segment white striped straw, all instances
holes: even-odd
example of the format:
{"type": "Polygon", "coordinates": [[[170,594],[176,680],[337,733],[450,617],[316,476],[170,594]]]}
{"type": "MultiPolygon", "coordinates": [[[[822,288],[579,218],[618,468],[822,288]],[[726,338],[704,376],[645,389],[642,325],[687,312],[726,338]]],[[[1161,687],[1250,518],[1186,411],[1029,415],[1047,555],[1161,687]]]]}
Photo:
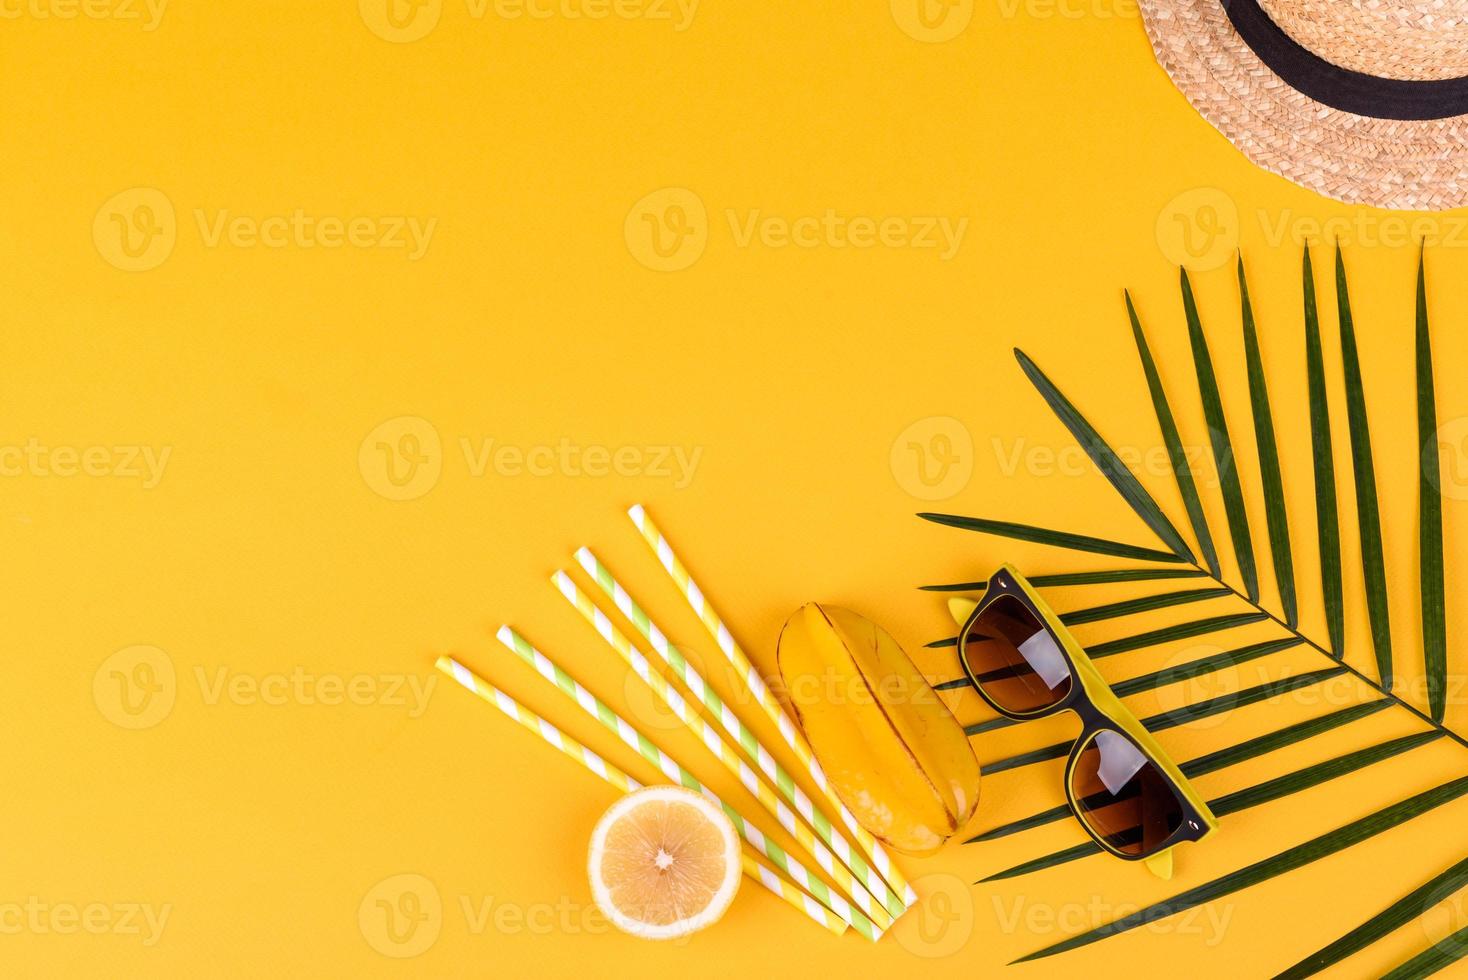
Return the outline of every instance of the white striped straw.
{"type": "MultiPolygon", "coordinates": [[[[612,785],[627,793],[642,787],[636,780],[488,683],[456,660],[447,656],[438,658],[436,666],[466,689],[495,706],[502,712],[612,785]]],[[[743,872],[786,902],[838,935],[845,931],[846,923],[794,886],[783,881],[769,867],[746,852],[741,850],[741,865],[743,872]]]]}
{"type": "Polygon", "coordinates": [[[757,851],[863,935],[876,942],[882,933],[859,911],[796,860],[700,781],[689,771],[578,682],[568,673],[508,626],[502,626],[496,635],[502,644],[591,716],[656,767],[672,782],[701,793],[729,816],[744,839],[757,851]]]}
{"type": "Polygon", "coordinates": [[[866,915],[882,930],[890,926],[892,919],[851,872],[836,860],[832,853],[780,798],[759,773],[745,764],[738,754],[723,738],[650,664],[647,658],[575,584],[564,571],[558,571],[551,577],[558,590],[623,660],[654,692],[684,724],[780,823],[866,915]]]}
{"type": "Polygon", "coordinates": [[[723,728],[751,761],[755,762],[785,800],[793,805],[819,836],[892,915],[899,915],[906,909],[900,898],[890,891],[886,883],[867,863],[862,855],[823,811],[817,809],[803,790],[704,678],[668,640],[666,636],[587,547],[576,551],[576,558],[586,573],[632,624],[674,674],[723,728]]]}
{"type": "Polygon", "coordinates": [[[835,793],[809,744],[742,649],[641,504],[629,508],[629,516],[665,571],[670,577],[767,716],[777,727],[786,745],[794,752],[828,802],[838,813],[872,864],[897,893],[903,895],[903,904],[909,906],[917,901],[918,895],[876,839],[856,819],[835,793]]]}

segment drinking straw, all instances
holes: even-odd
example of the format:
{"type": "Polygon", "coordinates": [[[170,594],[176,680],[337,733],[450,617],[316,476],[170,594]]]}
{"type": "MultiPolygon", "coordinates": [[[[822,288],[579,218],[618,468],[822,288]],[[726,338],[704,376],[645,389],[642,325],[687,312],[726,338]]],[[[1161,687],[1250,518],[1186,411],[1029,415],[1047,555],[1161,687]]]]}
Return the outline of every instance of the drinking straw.
{"type": "Polygon", "coordinates": [[[676,648],[669,643],[666,636],[587,547],[576,551],[576,558],[588,575],[625,616],[677,677],[774,785],[787,802],[793,804],[822,840],[894,917],[906,909],[901,900],[874,871],[826,814],[817,808],[789,774],[759,742],[728,705],[676,648]]]}
{"type": "MultiPolygon", "coordinates": [[[[612,785],[627,793],[642,788],[642,784],[523,706],[451,657],[443,656],[436,663],[437,668],[526,728],[612,785]]],[[[783,881],[768,866],[741,850],[741,864],[743,872],[785,901],[838,935],[845,931],[846,924],[797,888],[783,881]]]]}
{"type": "Polygon", "coordinates": [[[777,726],[785,743],[797,756],[830,805],[835,808],[871,862],[894,889],[902,894],[908,907],[917,901],[917,894],[875,838],[863,828],[835,793],[809,744],[734,638],[642,505],[638,504],[628,510],[629,516],[660,563],[771,721],[777,726]]]}
{"type": "Polygon", "coordinates": [[[882,933],[860,912],[771,840],[670,756],[509,626],[502,626],[496,635],[502,644],[600,723],[659,769],[671,781],[703,794],[729,816],[742,836],[752,847],[843,920],[872,941],[879,939],[882,933]]]}
{"type": "Polygon", "coordinates": [[[832,878],[837,884],[879,928],[886,929],[892,921],[885,909],[879,906],[862,885],[832,854],[794,814],[759,775],[742,761],[739,756],[712,725],[708,724],[661,675],[652,669],[646,657],[576,585],[565,572],[558,570],[551,579],[561,593],[685,725],[780,823],[832,878]]]}

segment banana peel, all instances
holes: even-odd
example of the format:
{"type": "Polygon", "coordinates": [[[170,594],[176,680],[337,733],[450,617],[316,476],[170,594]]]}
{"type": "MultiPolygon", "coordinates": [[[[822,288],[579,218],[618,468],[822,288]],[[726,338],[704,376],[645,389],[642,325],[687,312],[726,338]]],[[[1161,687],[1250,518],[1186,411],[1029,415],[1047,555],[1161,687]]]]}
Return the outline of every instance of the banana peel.
{"type": "Polygon", "coordinates": [[[846,609],[809,603],[792,615],[782,630],[777,651],[780,673],[798,720],[834,790],[863,827],[890,847],[907,854],[931,854],[969,821],[978,803],[981,770],[962,728],[893,637],[876,624],[846,609]]]}

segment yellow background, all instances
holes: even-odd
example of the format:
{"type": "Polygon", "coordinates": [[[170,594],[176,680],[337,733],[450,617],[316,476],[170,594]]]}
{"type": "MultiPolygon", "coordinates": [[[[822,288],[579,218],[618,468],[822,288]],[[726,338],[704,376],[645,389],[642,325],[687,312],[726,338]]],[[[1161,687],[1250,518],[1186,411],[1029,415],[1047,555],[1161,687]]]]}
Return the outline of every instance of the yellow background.
{"type": "MultiPolygon", "coordinates": [[[[1284,459],[1306,629],[1321,637],[1295,239],[1336,218],[1352,269],[1390,565],[1399,673],[1416,677],[1416,499],[1411,330],[1413,234],[1405,218],[1328,202],[1248,165],[1167,83],[1126,0],[960,4],[930,32],[901,4],[703,2],[682,31],[674,7],[619,6],[606,18],[518,17],[452,0],[403,13],[401,30],[354,2],[169,3],[153,30],[105,3],[74,19],[65,0],[27,0],[0,22],[6,179],[0,183],[0,444],[109,449],[87,473],[25,462],[0,481],[7,671],[0,698],[9,749],[0,903],[170,909],[162,936],[6,926],[0,966],[8,976],[641,976],[653,971],[846,977],[999,973],[1007,961],[1461,774],[1468,755],[1444,742],[1229,820],[1217,840],[1182,852],[1173,884],[1098,858],[998,886],[966,883],[1080,838],[1070,822],[902,865],[948,901],[911,917],[878,946],[829,935],[748,883],[723,924],[681,946],[644,945],[586,920],[585,839],[614,792],[458,688],[438,683],[421,713],[387,694],[404,677],[430,684],[434,657],[451,651],[644,779],[653,776],[492,641],[508,621],[752,810],[699,748],[663,720],[545,581],[588,543],[719,681],[706,640],[621,513],[644,500],[758,663],[771,672],[779,624],[804,600],[842,602],[887,625],[935,677],[952,677],[951,660],[920,645],[948,632],[942,604],[915,585],[979,578],[1004,559],[1033,572],[1116,566],[937,527],[911,516],[928,508],[1031,522],[1152,545],[1149,533],[1094,472],[1062,454],[1070,442],[1013,362],[1011,347],[1028,351],[1118,447],[1158,442],[1119,293],[1133,288],[1189,444],[1204,436],[1176,292],[1175,262],[1191,263],[1248,486],[1257,481],[1229,254],[1238,245],[1249,263],[1284,459]],[[437,222],[427,249],[269,247],[205,234],[222,212],[255,220],[300,211],[315,218],[408,217],[437,222]],[[736,233],[751,216],[824,216],[967,221],[956,255],[897,245],[796,247],[736,233]],[[679,447],[702,455],[685,487],[641,454],[636,476],[473,468],[462,447],[679,447]],[[403,874],[426,877],[443,906],[417,957],[396,959],[372,922],[379,883],[403,874]],[[697,203],[687,268],[657,272],[637,202],[666,187],[697,203]],[[376,448],[427,426],[441,439],[422,496],[393,501],[376,448]],[[273,705],[249,694],[295,672],[382,696],[366,705],[290,693],[273,705]],[[140,659],[163,671],[151,725],[133,730],[118,698],[140,659]],[[957,436],[948,500],[930,501],[913,449],[957,436]],[[162,233],[130,272],[113,214],[162,233]],[[171,453],[151,488],[111,447],[171,453]],[[509,917],[478,928],[467,914],[490,900],[509,917]]],[[[1462,803],[1221,904],[1222,930],[1203,917],[1117,938],[1013,974],[1257,976],[1293,963],[1461,857],[1462,803]]],[[[1468,416],[1464,217],[1447,214],[1423,227],[1445,240],[1430,256],[1441,421],[1468,416]]],[[[1387,712],[1314,741],[1199,780],[1209,798],[1419,726],[1403,712],[1387,712]]],[[[1322,711],[1297,697],[1162,736],[1182,759],[1322,711]]],[[[987,779],[977,829],[1059,802],[1059,762],[987,779]]],[[[1349,491],[1342,496],[1353,663],[1370,669],[1349,491]]],[[[1352,961],[1342,975],[1376,974],[1429,944],[1415,923],[1352,961]]],[[[1051,740],[1073,723],[1062,719],[977,740],[984,761],[1051,740]]],[[[1085,627],[1086,642],[1238,606],[1217,602],[1085,627]]],[[[1463,580],[1464,484],[1451,470],[1449,596],[1463,580]]],[[[1180,643],[1105,662],[1108,676],[1127,676],[1200,653],[1180,643]]],[[[1342,485],[1349,467],[1333,315],[1324,319],[1342,485]]],[[[1326,665],[1300,651],[1243,668],[1224,687],[1326,665]]],[[[1056,594],[1065,610],[1137,592],[1102,588],[1056,594]]],[[[1250,510],[1268,601],[1274,598],[1257,491],[1250,510]]],[[[1169,477],[1143,476],[1180,527],[1185,518],[1169,477]]],[[[1141,714],[1180,704],[1176,689],[1132,699],[1141,714]]],[[[1220,498],[1206,490],[1215,536],[1227,552],[1220,498]]],[[[1227,644],[1275,635],[1258,625],[1226,635],[1227,644]]]]}

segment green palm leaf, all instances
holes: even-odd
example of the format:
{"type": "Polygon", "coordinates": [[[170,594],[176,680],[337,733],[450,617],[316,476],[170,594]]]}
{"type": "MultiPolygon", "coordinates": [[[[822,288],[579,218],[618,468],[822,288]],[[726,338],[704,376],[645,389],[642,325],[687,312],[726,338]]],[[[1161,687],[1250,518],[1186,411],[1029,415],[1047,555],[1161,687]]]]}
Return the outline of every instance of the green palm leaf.
{"type": "MultiPolygon", "coordinates": [[[[1226,768],[1334,729],[1383,709],[1392,703],[1388,698],[1356,705],[1266,734],[1236,745],[1181,764],[1179,769],[1190,778],[1226,768]]],[[[1067,803],[999,826],[970,838],[966,843],[976,843],[1000,838],[1070,817],[1073,813],[1067,803]]]]}
{"type": "Polygon", "coordinates": [[[1419,980],[1432,975],[1463,958],[1468,952],[1468,927],[1464,927],[1383,976],[1381,980],[1419,980]]]}
{"type": "Polygon", "coordinates": [[[1162,562],[1178,562],[1184,560],[1171,553],[1088,536],[1075,534],[1016,523],[936,513],[918,513],[918,517],[938,524],[1073,550],[1125,558],[1162,562]]]}
{"type": "MultiPolygon", "coordinates": [[[[1296,647],[1316,650],[1333,666],[1175,709],[1142,720],[1153,732],[1261,702],[1348,673],[1382,696],[1211,751],[1181,766],[1190,777],[1222,769],[1389,708],[1401,708],[1432,729],[1353,752],[1216,799],[1212,807],[1220,815],[1266,804],[1446,737],[1468,748],[1468,740],[1444,726],[1447,663],[1441,493],[1424,261],[1419,260],[1416,317],[1417,424],[1422,452],[1419,473],[1419,576],[1428,711],[1393,693],[1392,649],[1378,496],[1362,374],[1343,259],[1337,246],[1335,266],[1346,416],[1365,594],[1378,677],[1372,679],[1346,661],[1342,557],[1332,434],[1313,269],[1308,247],[1302,261],[1308,402],[1324,618],[1329,644],[1321,645],[1298,629],[1299,608],[1278,444],[1257,329],[1242,260],[1237,267],[1246,372],[1279,609],[1262,606],[1243,492],[1213,363],[1186,271],[1180,278],[1190,346],[1242,586],[1223,581],[1191,473],[1183,465],[1177,425],[1129,295],[1126,304],[1152,402],[1203,560],[1175,544],[1176,529],[1088,421],[1022,353],[1016,352],[1029,378],[1112,484],[1171,551],[980,519],[930,515],[928,519],[1064,548],[1151,562],[1152,566],[1032,577],[1040,588],[1203,577],[1199,587],[1109,601],[1064,614],[1066,623],[1077,625],[1234,595],[1249,606],[1245,611],[1182,622],[1090,645],[1088,653],[1096,659],[1268,620],[1286,635],[1112,683],[1124,698],[1296,647]]],[[[1286,851],[1026,957],[1036,959],[1085,945],[1305,866],[1468,793],[1466,776],[1391,806],[1286,851]]],[[[986,775],[1066,757],[1074,742],[1059,742],[983,764],[986,775]]],[[[1461,957],[1467,945],[1449,941],[1399,967],[1392,975],[1423,976],[1461,957]]],[[[1069,808],[1051,806],[974,837],[987,842],[1064,818],[1069,808]]],[[[991,878],[1005,878],[1080,858],[1098,850],[1089,842],[1000,871],[991,878]]],[[[1326,950],[1373,943],[1406,907],[1393,906],[1326,950]]],[[[1012,724],[998,718],[969,726],[969,733],[989,731],[1012,724]]],[[[930,587],[935,591],[974,591],[986,582],[930,587]]],[[[968,686],[964,677],[936,685],[944,691],[968,686]]],[[[954,647],[952,636],[929,647],[954,647]]]]}
{"type": "MultiPolygon", "coordinates": [[[[1114,583],[1140,581],[1208,577],[1209,572],[1199,569],[1140,568],[1130,569],[1029,576],[1029,581],[1037,587],[1114,583]]],[[[963,592],[984,590],[988,584],[988,579],[980,581],[937,585],[920,586],[920,590],[936,592],[963,592]]]]}
{"type": "Polygon", "coordinates": [[[1442,509],[1434,384],[1425,282],[1425,253],[1419,257],[1416,308],[1416,351],[1418,439],[1422,454],[1419,475],[1419,536],[1420,596],[1425,669],[1431,718],[1438,724],[1445,718],[1447,665],[1443,551],[1442,509]]]}
{"type": "MultiPolygon", "coordinates": [[[[1257,611],[1216,616],[1187,622],[1097,644],[1086,649],[1093,660],[1165,643],[1264,621],[1270,618],[1267,613],[1257,611]]],[[[957,635],[926,643],[925,648],[938,649],[957,646],[957,635]]]]}
{"type": "Polygon", "coordinates": [[[1341,938],[1310,955],[1277,976],[1274,980],[1303,980],[1346,958],[1423,914],[1431,905],[1468,885],[1468,859],[1464,859],[1419,887],[1341,938]]]}
{"type": "Polygon", "coordinates": [[[1166,398],[1156,366],[1129,293],[1123,293],[1133,333],[1157,419],[1183,501],[1208,569],[1215,578],[1221,577],[1221,569],[1191,469],[1191,464],[1183,447],[1175,419],[1166,398]]]}
{"type": "MultiPolygon", "coordinates": [[[[1209,801],[1209,808],[1220,818],[1301,792],[1442,738],[1441,732],[1429,731],[1400,738],[1338,757],[1209,801]]],[[[1083,843],[1024,863],[989,876],[984,881],[1008,879],[1054,867],[1102,852],[1101,847],[1090,840],[1083,843]]]]}
{"type": "MultiPolygon", "coordinates": [[[[1346,672],[1346,668],[1338,666],[1301,674],[1222,695],[1206,701],[1188,705],[1142,719],[1142,724],[1154,733],[1268,700],[1279,695],[1311,686],[1341,675],[1346,672]]],[[[1049,760],[1066,757],[1073,742],[1062,742],[982,765],[983,773],[989,774],[1049,760]]],[[[979,727],[975,725],[964,728],[970,734],[974,734],[979,727]]]]}
{"type": "Polygon", "coordinates": [[[1335,255],[1336,281],[1347,410],[1356,493],[1357,511],[1368,613],[1381,686],[1386,692],[1393,689],[1392,648],[1380,519],[1371,442],[1345,268],[1338,244],[1335,255]]]}
{"type": "Polygon", "coordinates": [[[1225,512],[1236,557],[1249,599],[1256,602],[1260,596],[1252,541],[1235,458],[1210,353],[1198,313],[1190,281],[1185,269],[1179,269],[1185,315],[1203,406],[1225,506],[1225,512]]]}
{"type": "Polygon", "coordinates": [[[1457,778],[1222,877],[1021,958],[1018,962],[1031,961],[1085,946],[1245,889],[1339,852],[1396,827],[1468,794],[1468,776],[1457,778]]]}
{"type": "Polygon", "coordinates": [[[1323,597],[1330,650],[1338,659],[1344,654],[1344,612],[1340,537],[1333,450],[1314,275],[1308,246],[1303,256],[1303,292],[1309,410],[1312,436],[1312,457],[1323,597]]]}
{"type": "Polygon", "coordinates": [[[1154,630],[1131,637],[1101,643],[1087,650],[1092,658],[1101,658],[1173,641],[1225,630],[1268,620],[1268,614],[1260,612],[1246,612],[1218,616],[1175,625],[1154,630]]]}
{"type": "Polygon", "coordinates": [[[1072,626],[1107,620],[1141,612],[1232,596],[1232,591],[1225,586],[1179,591],[1139,597],[1065,613],[1060,617],[1066,625],[1072,626]]]}
{"type": "Polygon", "coordinates": [[[1293,628],[1299,623],[1291,547],[1279,455],[1253,311],[1241,255],[1237,266],[1248,382],[1260,469],[1267,527],[1279,595],[1287,625],[1293,628]]]}
{"type": "Polygon", "coordinates": [[[1138,515],[1174,553],[1181,561],[1194,562],[1194,555],[1170,521],[1120,458],[1030,358],[1021,350],[1015,349],[1014,354],[1029,379],[1101,472],[1138,515]]]}

